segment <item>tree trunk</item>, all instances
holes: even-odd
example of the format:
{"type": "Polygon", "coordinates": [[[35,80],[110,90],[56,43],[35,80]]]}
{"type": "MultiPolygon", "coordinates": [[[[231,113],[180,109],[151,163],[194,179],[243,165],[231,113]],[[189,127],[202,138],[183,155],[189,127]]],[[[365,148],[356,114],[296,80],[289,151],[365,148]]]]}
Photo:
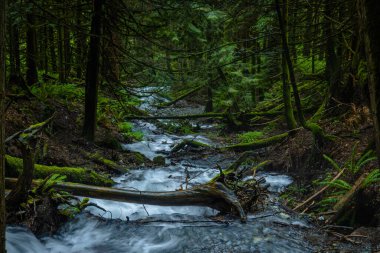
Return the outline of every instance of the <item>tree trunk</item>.
{"type": "MultiPolygon", "coordinates": [[[[114,14],[118,12],[119,5],[117,0],[109,0],[109,2],[107,5],[107,12],[104,13],[104,27],[103,32],[102,57],[103,62],[102,67],[102,76],[109,82],[118,84],[120,80],[120,59],[121,53],[122,41],[118,27],[119,27],[121,23],[120,16],[114,14]]],[[[149,58],[153,58],[153,54],[150,54],[149,58]]],[[[149,42],[146,47],[151,47],[149,42]]],[[[150,50],[147,51],[150,52],[150,50]]]]}
{"type": "Polygon", "coordinates": [[[50,55],[50,59],[51,69],[54,71],[52,72],[57,72],[57,56],[55,52],[55,47],[54,30],[50,25],[48,28],[48,40],[50,55]]]}
{"type": "Polygon", "coordinates": [[[59,71],[59,80],[61,83],[65,83],[66,81],[65,77],[66,77],[65,73],[64,54],[64,50],[62,30],[62,25],[58,25],[57,34],[58,32],[58,61],[59,67],[58,65],[59,71]]]}
{"type": "Polygon", "coordinates": [[[5,245],[6,214],[5,207],[5,107],[5,78],[6,74],[5,59],[5,29],[6,1],[0,1],[0,61],[0,252],[6,252],[5,245]]]}
{"type": "Polygon", "coordinates": [[[53,28],[49,26],[48,31],[48,42],[50,54],[50,58],[52,69],[53,72],[57,72],[57,60],[55,48],[55,41],[54,30],[53,28]]]}
{"type": "MultiPolygon", "coordinates": [[[[32,85],[38,82],[38,77],[36,59],[37,59],[36,50],[37,50],[36,43],[36,37],[35,18],[32,10],[29,10],[27,15],[26,16],[27,23],[26,42],[26,63],[27,67],[26,80],[28,86],[32,85]]],[[[30,0],[29,3],[31,3],[30,0]]]]}
{"type": "Polygon", "coordinates": [[[84,36],[82,29],[81,31],[82,23],[82,5],[81,7],[82,2],[81,0],[77,0],[76,22],[77,29],[76,32],[76,46],[75,50],[76,54],[75,58],[76,60],[76,64],[75,69],[77,78],[81,80],[83,72],[84,53],[85,49],[84,45],[85,41],[85,34],[84,36]]]}
{"type": "MultiPolygon", "coordinates": [[[[284,52],[282,52],[282,72],[283,92],[283,96],[284,106],[285,116],[287,124],[289,130],[295,129],[297,125],[294,115],[291,98],[291,92],[289,84],[289,72],[286,61],[284,52]]],[[[283,0],[282,5],[283,3],[283,18],[285,33],[285,37],[287,41],[287,30],[288,5],[287,0],[283,0]]]]}
{"type": "MultiPolygon", "coordinates": [[[[70,75],[71,69],[71,55],[70,36],[70,31],[67,25],[64,25],[63,29],[63,33],[64,59],[64,77],[65,81],[67,80],[70,75]]],[[[65,19],[67,20],[66,15],[67,17],[66,9],[64,12],[65,19]]]]}
{"type": "Polygon", "coordinates": [[[284,58],[285,58],[288,69],[289,76],[293,91],[293,93],[297,110],[298,118],[300,122],[300,124],[304,127],[306,127],[306,122],[302,111],[302,107],[301,102],[296,83],[296,80],[294,72],[293,64],[291,59],[289,47],[288,46],[286,32],[284,24],[284,20],[283,15],[281,11],[279,0],[276,0],[276,9],[281,33],[283,52],[284,58]]]}
{"type": "Polygon", "coordinates": [[[17,87],[23,85],[20,83],[25,83],[21,74],[20,59],[20,44],[19,31],[18,24],[12,24],[12,20],[8,20],[9,24],[10,44],[10,65],[9,82],[10,89],[13,86],[17,87]]]}
{"type": "Polygon", "coordinates": [[[89,47],[86,74],[85,104],[85,116],[83,130],[83,135],[87,141],[94,141],[95,137],[96,124],[98,91],[99,79],[100,51],[101,38],[102,30],[102,11],[104,0],[94,0],[94,10],[92,18],[91,29],[91,35],[89,47]]]}
{"type": "Polygon", "coordinates": [[[21,150],[22,148],[23,160],[23,168],[22,172],[19,177],[17,183],[15,187],[7,197],[7,200],[6,198],[8,209],[11,208],[17,209],[21,203],[25,202],[28,196],[28,192],[31,188],[34,172],[34,155],[33,151],[31,147],[27,145],[22,145],[21,150]]]}
{"type": "MultiPolygon", "coordinates": [[[[192,189],[180,191],[156,192],[140,191],[101,187],[87,185],[74,183],[58,183],[53,186],[54,189],[68,192],[75,195],[117,201],[132,203],[143,204],[166,206],[207,206],[228,213],[234,210],[240,217],[242,222],[246,222],[246,215],[239,201],[233,192],[221,183],[217,182],[216,183],[201,185],[192,189]]],[[[16,181],[12,179],[7,179],[7,185],[14,187],[16,181]]]]}
{"type": "Polygon", "coordinates": [[[213,110],[213,94],[212,89],[209,84],[209,86],[207,86],[207,100],[205,108],[205,113],[212,112],[213,110]]]}
{"type": "Polygon", "coordinates": [[[359,16],[359,21],[361,33],[363,37],[367,61],[368,73],[368,80],[370,99],[370,103],[373,117],[374,127],[374,136],[376,144],[376,148],[379,164],[380,166],[380,31],[377,26],[380,22],[380,1],[376,0],[357,0],[357,8],[359,16]]]}
{"type": "Polygon", "coordinates": [[[45,24],[44,27],[42,29],[43,33],[42,44],[43,45],[41,49],[42,57],[43,61],[43,67],[46,74],[49,72],[48,55],[48,50],[47,52],[48,44],[48,32],[47,27],[45,24]]]}
{"type": "MultiPolygon", "coordinates": [[[[324,20],[325,24],[326,48],[326,78],[329,83],[329,90],[331,99],[336,99],[341,100],[340,95],[342,92],[340,82],[340,71],[339,60],[336,52],[335,45],[334,28],[333,24],[331,20],[333,13],[333,9],[335,6],[335,4],[329,0],[325,0],[325,16],[326,16],[324,20]]],[[[330,101],[330,108],[336,105],[335,101],[330,101]]]]}

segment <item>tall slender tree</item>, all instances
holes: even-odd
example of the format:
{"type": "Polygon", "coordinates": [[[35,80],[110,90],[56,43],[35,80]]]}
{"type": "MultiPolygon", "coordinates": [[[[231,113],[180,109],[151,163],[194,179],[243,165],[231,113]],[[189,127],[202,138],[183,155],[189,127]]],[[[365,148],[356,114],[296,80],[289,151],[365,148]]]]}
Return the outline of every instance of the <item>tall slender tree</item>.
{"type": "Polygon", "coordinates": [[[5,64],[5,30],[6,0],[2,0],[0,3],[0,253],[6,252],[5,245],[5,229],[6,225],[5,204],[5,149],[4,145],[5,133],[5,102],[5,64]]]}
{"type": "Polygon", "coordinates": [[[370,99],[370,103],[373,117],[374,127],[374,137],[376,144],[376,148],[379,164],[380,166],[380,32],[377,25],[380,23],[380,1],[376,0],[357,0],[357,6],[361,31],[361,35],[363,36],[366,54],[368,70],[368,80],[370,99]]]}
{"type": "MultiPolygon", "coordinates": [[[[285,115],[286,120],[289,130],[295,129],[297,125],[294,115],[292,104],[291,93],[291,91],[289,83],[289,71],[287,65],[285,53],[283,50],[281,54],[282,58],[282,72],[283,92],[283,96],[285,115]]],[[[284,35],[282,39],[284,39],[288,40],[288,4],[287,0],[283,0],[282,3],[282,13],[283,11],[282,20],[282,24],[283,22],[285,37],[284,35]]]]}
{"type": "Polygon", "coordinates": [[[102,24],[103,8],[104,0],[93,0],[93,13],[91,25],[90,39],[87,62],[86,75],[85,102],[85,116],[83,130],[83,135],[87,141],[94,141],[95,137],[96,124],[97,118],[97,109],[98,91],[99,81],[100,53],[100,49],[102,30],[102,24]]]}
{"type": "MultiPolygon", "coordinates": [[[[36,36],[35,17],[33,11],[34,8],[30,8],[26,16],[27,23],[26,42],[27,46],[26,51],[26,55],[27,73],[26,77],[27,85],[32,85],[38,82],[37,63],[36,64],[37,55],[36,50],[37,52],[36,41],[36,36]]],[[[33,6],[32,0],[27,2],[30,6],[33,6]]]]}

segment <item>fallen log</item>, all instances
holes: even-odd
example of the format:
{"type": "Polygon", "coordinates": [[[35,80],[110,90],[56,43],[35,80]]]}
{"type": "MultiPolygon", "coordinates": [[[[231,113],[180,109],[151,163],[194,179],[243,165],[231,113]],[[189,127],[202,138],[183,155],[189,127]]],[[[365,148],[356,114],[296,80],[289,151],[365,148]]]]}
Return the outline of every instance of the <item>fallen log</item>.
{"type": "Polygon", "coordinates": [[[285,133],[273,136],[268,138],[257,140],[253,142],[247,143],[241,143],[229,146],[222,147],[219,149],[226,150],[224,149],[239,151],[253,150],[270,146],[276,143],[280,142],[284,140],[289,136],[288,132],[285,133]]]}
{"type": "Polygon", "coordinates": [[[284,113],[282,112],[274,111],[276,112],[256,112],[241,114],[243,113],[235,113],[231,114],[227,113],[205,113],[201,114],[179,115],[173,115],[151,116],[143,116],[133,115],[127,116],[126,115],[125,120],[148,120],[169,119],[187,119],[208,118],[227,118],[232,115],[239,119],[240,118],[248,119],[251,118],[258,116],[276,116],[281,115],[284,113]]]}
{"type": "MultiPolygon", "coordinates": [[[[110,186],[114,184],[113,180],[112,180],[105,176],[99,174],[89,169],[82,168],[50,166],[45,165],[35,164],[34,178],[45,178],[52,174],[56,174],[65,175],[69,181],[74,182],[96,185],[101,186],[110,186]]],[[[16,177],[22,172],[23,168],[23,159],[10,156],[6,154],[6,176],[11,177],[16,177]]]]}
{"type": "MultiPolygon", "coordinates": [[[[156,192],[126,190],[113,188],[101,187],[87,185],[74,183],[57,183],[52,187],[57,190],[65,191],[78,196],[89,197],[110,200],[133,203],[166,206],[207,206],[223,212],[237,212],[242,222],[246,222],[246,214],[234,193],[221,183],[217,183],[210,185],[201,185],[190,190],[180,191],[156,192]]],[[[14,187],[18,179],[6,178],[6,186],[9,188],[14,187]]]]}
{"type": "Polygon", "coordinates": [[[200,90],[204,87],[205,87],[205,84],[198,86],[190,90],[179,96],[173,100],[165,103],[160,104],[159,106],[162,107],[167,107],[175,104],[181,100],[182,100],[196,92],[200,90]]]}

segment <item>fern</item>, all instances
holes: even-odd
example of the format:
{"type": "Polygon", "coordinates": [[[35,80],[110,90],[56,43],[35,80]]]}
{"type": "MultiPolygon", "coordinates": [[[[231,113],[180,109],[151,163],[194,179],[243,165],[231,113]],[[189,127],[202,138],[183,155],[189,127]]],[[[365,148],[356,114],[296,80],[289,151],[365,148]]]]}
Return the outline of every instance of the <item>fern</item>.
{"type": "Polygon", "coordinates": [[[356,162],[354,169],[353,167],[353,172],[355,173],[367,164],[372,161],[376,160],[377,158],[375,154],[375,153],[371,150],[367,152],[356,162]]]}
{"type": "Polygon", "coordinates": [[[339,179],[332,182],[330,181],[327,182],[325,181],[320,184],[323,185],[329,185],[331,187],[339,189],[348,191],[349,190],[353,187],[347,182],[343,180],[339,179]]]}
{"type": "MultiPolygon", "coordinates": [[[[373,160],[377,159],[373,151],[369,151],[365,153],[358,159],[356,159],[358,142],[353,146],[349,159],[341,166],[333,159],[327,155],[323,155],[324,159],[337,171],[342,171],[344,167],[348,170],[345,170],[352,175],[357,174],[362,168],[373,160]]],[[[345,194],[352,188],[352,185],[346,181],[342,179],[338,179],[332,182],[330,174],[322,181],[317,184],[330,186],[330,190],[328,196],[324,197],[319,203],[319,206],[326,208],[335,203],[345,194]]],[[[367,176],[362,185],[363,188],[367,187],[371,184],[378,182],[380,182],[380,169],[374,170],[367,176]]]]}
{"type": "Polygon", "coordinates": [[[362,184],[362,187],[365,188],[374,183],[380,182],[380,170],[378,169],[374,169],[376,170],[371,171],[367,177],[365,179],[362,184]]]}
{"type": "Polygon", "coordinates": [[[341,171],[341,167],[330,157],[324,154],[323,156],[325,160],[327,160],[333,167],[334,168],[339,171],[341,171]]]}

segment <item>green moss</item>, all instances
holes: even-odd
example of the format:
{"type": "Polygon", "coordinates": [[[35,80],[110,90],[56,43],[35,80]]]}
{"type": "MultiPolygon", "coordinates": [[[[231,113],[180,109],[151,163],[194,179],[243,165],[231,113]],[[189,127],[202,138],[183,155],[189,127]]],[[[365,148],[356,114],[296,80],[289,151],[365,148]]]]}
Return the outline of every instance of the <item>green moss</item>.
{"type": "Polygon", "coordinates": [[[119,150],[121,151],[122,150],[122,146],[118,140],[110,134],[107,134],[104,139],[101,140],[96,144],[102,147],[105,147],[110,149],[119,150]]]}
{"type": "Polygon", "coordinates": [[[146,159],[142,154],[138,153],[133,153],[135,159],[138,164],[143,164],[146,160],[146,159]]]}
{"type": "Polygon", "coordinates": [[[161,166],[165,166],[166,163],[165,158],[166,157],[160,156],[156,156],[158,157],[154,157],[153,162],[155,165],[161,166]]]}
{"type": "Polygon", "coordinates": [[[276,143],[280,142],[286,138],[287,138],[289,134],[288,133],[284,133],[282,134],[276,135],[265,139],[261,139],[250,143],[242,143],[234,145],[221,148],[222,149],[230,149],[240,151],[248,150],[252,150],[262,148],[267,147],[276,143]]]}
{"type": "MultiPolygon", "coordinates": [[[[50,166],[35,164],[34,178],[45,178],[53,174],[58,174],[63,175],[67,177],[67,181],[85,184],[100,186],[110,186],[114,184],[113,180],[97,173],[89,169],[82,168],[66,167],[50,166]]],[[[12,177],[16,177],[22,171],[23,167],[23,161],[22,159],[6,155],[6,175],[12,177]]]]}
{"type": "Polygon", "coordinates": [[[241,134],[240,134],[237,136],[238,140],[242,143],[249,143],[261,138],[263,136],[263,132],[255,131],[251,131],[253,132],[248,132],[241,134]]]}
{"type": "Polygon", "coordinates": [[[125,167],[120,165],[113,161],[105,158],[98,153],[94,153],[92,154],[84,151],[84,153],[88,158],[93,160],[97,163],[103,165],[112,170],[115,170],[121,173],[126,173],[128,170],[129,169],[125,167]]]}
{"type": "Polygon", "coordinates": [[[131,139],[137,141],[138,141],[142,140],[143,136],[143,133],[139,131],[133,131],[133,126],[131,123],[127,122],[123,122],[118,125],[119,129],[119,130],[125,138],[131,139]]]}
{"type": "Polygon", "coordinates": [[[195,148],[201,147],[203,148],[210,147],[209,145],[204,143],[192,140],[183,140],[183,141],[172,148],[171,152],[177,152],[182,149],[188,146],[195,148]]]}

